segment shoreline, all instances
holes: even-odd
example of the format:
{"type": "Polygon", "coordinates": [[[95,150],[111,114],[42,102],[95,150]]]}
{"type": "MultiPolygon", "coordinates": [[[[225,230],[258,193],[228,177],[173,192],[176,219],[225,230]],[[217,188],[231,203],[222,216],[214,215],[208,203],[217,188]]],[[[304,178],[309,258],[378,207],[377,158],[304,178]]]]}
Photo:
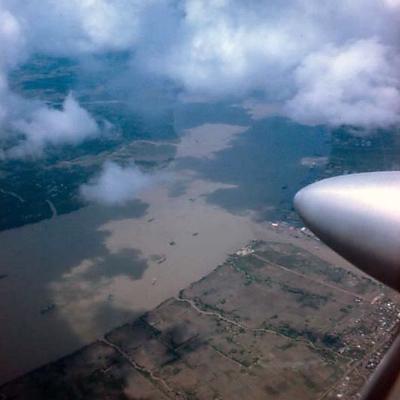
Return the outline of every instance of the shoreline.
{"type": "Polygon", "coordinates": [[[350,270],[355,271],[360,275],[365,275],[348,263],[326,246],[320,243],[318,239],[311,233],[307,230],[290,226],[284,222],[266,222],[264,226],[263,234],[256,238],[255,236],[248,242],[244,244],[233,252],[227,254],[222,262],[212,268],[204,275],[186,285],[172,295],[164,299],[155,306],[148,309],[138,314],[133,318],[121,322],[121,324],[114,326],[109,330],[102,333],[101,337],[94,338],[92,341],[87,341],[81,346],[74,349],[58,358],[51,359],[42,364],[38,365],[34,368],[17,375],[8,380],[0,382],[0,388],[20,379],[24,376],[32,373],[50,363],[59,361],[60,359],[69,358],[80,352],[85,348],[92,345],[108,335],[112,332],[121,328],[127,324],[131,324],[138,320],[150,312],[160,309],[163,305],[178,297],[181,291],[189,289],[213,274],[234,256],[240,255],[241,251],[252,246],[256,242],[286,244],[290,244],[305,250],[330,263],[339,265],[343,268],[350,270]]]}
{"type": "MultiPolygon", "coordinates": [[[[252,240],[268,239],[294,240],[288,235],[277,234],[267,222],[257,222],[253,211],[245,210],[239,215],[207,201],[207,196],[221,189],[230,189],[236,186],[206,180],[186,163],[184,168],[179,169],[179,160],[214,160],[220,152],[229,147],[238,136],[246,134],[246,127],[226,124],[205,124],[191,130],[182,140],[180,155],[167,171],[173,178],[140,193],[137,200],[126,206],[116,207],[89,206],[72,213],[62,215],[40,222],[0,233],[0,271],[9,277],[0,281],[0,299],[3,305],[3,319],[0,328],[0,352],[1,384],[82,347],[114,328],[152,309],[184,288],[210,273],[231,254],[252,240]]],[[[303,243],[312,249],[313,245],[303,243]]]]}
{"type": "MultiPolygon", "coordinates": [[[[34,368],[21,369],[19,373],[10,374],[8,379],[0,380],[0,387],[19,378],[49,363],[70,355],[89,345],[98,339],[99,336],[103,336],[114,329],[134,320],[153,310],[158,308],[163,304],[178,294],[182,290],[187,288],[211,274],[228,259],[233,254],[253,241],[261,240],[266,242],[287,243],[300,247],[321,258],[361,274],[358,270],[312,236],[307,233],[302,232],[300,228],[295,228],[288,226],[284,223],[278,223],[278,226],[273,226],[277,223],[266,222],[261,226],[253,226],[253,236],[246,242],[242,242],[240,245],[225,253],[221,261],[216,264],[205,266],[205,271],[199,274],[197,278],[192,280],[186,284],[179,283],[178,287],[168,297],[164,291],[162,300],[157,302],[154,306],[150,306],[134,313],[123,314],[118,324],[113,324],[108,330],[104,330],[92,338],[88,337],[80,343],[73,346],[68,346],[70,351],[64,351],[53,357],[48,357],[41,363],[36,362],[34,368]]],[[[159,283],[162,282],[162,277],[154,284],[148,276],[144,281],[136,281],[143,287],[144,291],[149,290],[156,290],[159,283]]],[[[120,289],[119,295],[124,295],[126,289],[123,280],[119,282],[114,282],[115,287],[120,289]]],[[[150,303],[156,302],[153,296],[150,303]]],[[[48,315],[50,316],[54,311],[50,311],[48,315]]],[[[75,314],[70,311],[73,316],[75,314]]],[[[114,302],[115,298],[111,300],[114,302]]]]}

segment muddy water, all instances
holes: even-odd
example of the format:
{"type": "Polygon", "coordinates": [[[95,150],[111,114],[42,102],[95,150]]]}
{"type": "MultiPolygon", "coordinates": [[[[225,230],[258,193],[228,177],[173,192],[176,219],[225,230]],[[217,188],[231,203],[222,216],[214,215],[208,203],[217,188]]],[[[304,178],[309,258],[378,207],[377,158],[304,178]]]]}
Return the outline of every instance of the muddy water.
{"type": "Polygon", "coordinates": [[[283,151],[279,155],[272,144],[280,139],[289,125],[283,120],[282,125],[267,125],[243,119],[232,124],[214,120],[189,127],[178,148],[178,157],[168,170],[172,178],[141,193],[136,201],[126,206],[109,208],[92,205],[73,213],[5,232],[0,233],[0,275],[7,274],[0,282],[1,321],[0,326],[0,383],[5,382],[40,365],[64,355],[95,339],[115,327],[154,307],[192,282],[212,271],[226,256],[259,235],[263,225],[256,221],[268,210],[279,210],[279,202],[290,197],[292,192],[309,173],[309,166],[302,166],[301,157],[312,157],[317,146],[319,152],[324,151],[321,132],[298,130],[300,138],[292,131],[282,146],[290,146],[291,140],[295,141],[297,150],[283,151]],[[257,151],[257,142],[262,143],[263,152],[257,151]],[[269,142],[262,139],[269,133],[269,142]],[[269,183],[263,186],[263,179],[269,183]],[[283,185],[292,189],[282,189],[283,185]]]}

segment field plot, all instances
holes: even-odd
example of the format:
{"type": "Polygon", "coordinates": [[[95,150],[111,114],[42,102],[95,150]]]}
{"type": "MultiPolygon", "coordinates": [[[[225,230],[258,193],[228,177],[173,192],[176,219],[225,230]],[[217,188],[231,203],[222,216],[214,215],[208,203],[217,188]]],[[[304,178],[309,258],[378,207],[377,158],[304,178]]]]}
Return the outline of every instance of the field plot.
{"type": "Polygon", "coordinates": [[[393,292],[369,279],[338,266],[334,266],[291,244],[254,242],[244,251],[232,256],[209,275],[132,323],[115,329],[97,342],[68,357],[46,366],[0,388],[0,397],[7,399],[16,398],[45,399],[50,389],[52,399],[86,398],[155,399],[329,399],[340,398],[353,399],[386,350],[398,322],[398,311],[393,292]]]}

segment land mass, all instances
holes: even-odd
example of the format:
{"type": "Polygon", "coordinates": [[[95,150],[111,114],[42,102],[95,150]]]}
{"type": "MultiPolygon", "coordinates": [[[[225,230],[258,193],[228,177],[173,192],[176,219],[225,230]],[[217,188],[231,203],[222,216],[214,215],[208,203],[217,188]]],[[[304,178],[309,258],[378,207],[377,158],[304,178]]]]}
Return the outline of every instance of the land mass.
{"type": "Polygon", "coordinates": [[[0,387],[0,398],[5,399],[66,399],[79,398],[92,399],[107,398],[130,399],[319,399],[356,398],[358,392],[380,360],[391,341],[398,322],[397,296],[393,291],[346,267],[332,264],[310,252],[291,243],[252,241],[249,245],[232,255],[209,275],[194,283],[140,318],[116,328],[93,343],[72,354],[38,369],[0,387]]]}
{"type": "MultiPolygon", "coordinates": [[[[151,119],[142,113],[133,111],[128,100],[116,99],[113,94],[105,93],[103,86],[106,76],[93,81],[86,77],[84,88],[74,93],[80,103],[96,120],[102,133],[77,145],[47,146],[43,155],[16,159],[7,156],[7,151],[25,139],[21,134],[5,135],[0,140],[0,208],[7,211],[0,214],[0,231],[26,225],[78,210],[86,205],[79,192],[79,187],[100,172],[104,161],[111,160],[121,165],[129,164],[133,160],[144,172],[165,167],[175,157],[177,138],[174,126],[174,117],[171,105],[153,113],[151,119]],[[108,128],[104,127],[106,120],[108,128]]],[[[17,93],[25,98],[34,98],[40,100],[52,109],[60,109],[66,96],[78,85],[79,66],[71,60],[36,56],[11,74],[11,88],[17,93]]],[[[123,60],[108,60],[116,68],[123,60]]]]}

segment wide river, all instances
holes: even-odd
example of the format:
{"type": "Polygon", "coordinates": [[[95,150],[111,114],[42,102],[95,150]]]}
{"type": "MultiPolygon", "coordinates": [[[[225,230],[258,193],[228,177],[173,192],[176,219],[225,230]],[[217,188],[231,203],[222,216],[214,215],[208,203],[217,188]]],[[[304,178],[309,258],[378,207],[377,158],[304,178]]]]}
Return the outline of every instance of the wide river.
{"type": "Polygon", "coordinates": [[[177,123],[182,134],[175,159],[153,186],[139,193],[137,200],[119,208],[91,205],[73,213],[0,233],[0,275],[7,274],[0,282],[0,384],[73,351],[115,327],[153,308],[191,283],[209,273],[230,254],[254,238],[263,237],[267,220],[282,220],[290,211],[293,194],[316,175],[326,160],[329,150],[326,132],[322,129],[295,125],[283,117],[271,116],[271,109],[253,106],[240,107],[195,104],[185,106],[178,114],[177,123]]]}

